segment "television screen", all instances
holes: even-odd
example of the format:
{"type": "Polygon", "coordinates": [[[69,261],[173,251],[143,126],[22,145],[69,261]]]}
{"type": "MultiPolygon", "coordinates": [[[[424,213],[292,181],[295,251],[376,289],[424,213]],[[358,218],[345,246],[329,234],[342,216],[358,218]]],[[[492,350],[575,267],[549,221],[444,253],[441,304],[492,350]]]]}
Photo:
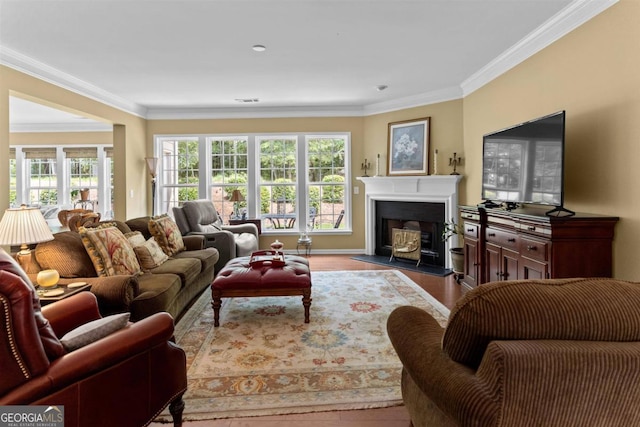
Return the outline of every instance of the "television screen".
{"type": "Polygon", "coordinates": [[[504,202],[509,204],[532,203],[559,206],[563,206],[563,179],[565,112],[561,111],[556,113],[526,122],[503,130],[488,134],[483,137],[483,165],[482,198],[486,200],[504,202]]]}

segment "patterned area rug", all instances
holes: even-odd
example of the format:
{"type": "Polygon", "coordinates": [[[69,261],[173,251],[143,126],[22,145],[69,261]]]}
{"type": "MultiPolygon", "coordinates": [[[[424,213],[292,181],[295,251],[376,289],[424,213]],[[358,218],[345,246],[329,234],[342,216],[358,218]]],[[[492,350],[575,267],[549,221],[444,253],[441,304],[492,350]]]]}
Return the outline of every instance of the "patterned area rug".
{"type": "MultiPolygon", "coordinates": [[[[189,385],[185,397],[184,420],[196,420],[384,407],[401,404],[400,383],[401,364],[391,345],[386,332],[386,320],[391,310],[402,305],[413,305],[428,310],[443,326],[446,322],[449,310],[398,270],[354,271],[312,272],[312,289],[311,322],[305,325],[301,297],[272,297],[223,299],[219,328],[213,328],[213,313],[210,303],[210,292],[205,292],[176,326],[176,339],[187,355],[189,385]]],[[[166,411],[158,421],[169,421],[166,411]]]]}

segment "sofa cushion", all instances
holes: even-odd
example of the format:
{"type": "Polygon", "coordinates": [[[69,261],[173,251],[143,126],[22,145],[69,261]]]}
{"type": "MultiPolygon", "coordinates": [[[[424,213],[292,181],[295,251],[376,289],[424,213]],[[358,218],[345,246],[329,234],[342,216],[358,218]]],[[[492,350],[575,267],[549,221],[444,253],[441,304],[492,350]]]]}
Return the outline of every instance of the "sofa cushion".
{"type": "Polygon", "coordinates": [[[99,276],[128,275],[136,275],[141,273],[141,269],[132,246],[122,232],[116,226],[105,226],[107,227],[87,228],[81,228],[79,231],[83,243],[99,276]]]}
{"type": "Polygon", "coordinates": [[[495,340],[571,340],[594,341],[640,341],[640,284],[607,278],[573,279],[558,279],[494,282],[482,285],[465,294],[451,311],[448,324],[444,333],[442,345],[445,353],[453,360],[475,369],[479,366],[488,344],[495,340]]]}
{"type": "Polygon", "coordinates": [[[81,236],[77,232],[66,231],[54,234],[54,240],[40,243],[35,247],[35,256],[36,260],[42,269],[53,269],[57,270],[62,278],[92,277],[96,277],[96,271],[90,258],[83,244],[81,236]]]}
{"type": "Polygon", "coordinates": [[[138,245],[134,245],[134,250],[141,266],[146,271],[158,267],[168,260],[169,258],[160,247],[153,237],[138,245]]]}
{"type": "Polygon", "coordinates": [[[186,249],[185,248],[181,233],[177,225],[167,214],[165,214],[154,217],[149,220],[148,227],[151,234],[156,240],[165,253],[169,256],[172,256],[186,249]]]}
{"type": "Polygon", "coordinates": [[[127,227],[129,227],[130,231],[140,231],[145,238],[148,239],[152,236],[149,230],[149,222],[152,218],[149,216],[140,217],[127,220],[126,223],[127,227]]]}
{"type": "Polygon", "coordinates": [[[198,259],[201,263],[200,271],[205,271],[209,269],[213,269],[215,265],[219,259],[219,254],[218,249],[211,247],[199,250],[184,251],[173,256],[177,259],[184,258],[189,258],[198,259]]]}
{"type": "Polygon", "coordinates": [[[196,258],[184,258],[171,258],[157,267],[149,270],[150,273],[155,274],[174,274],[179,276],[183,287],[188,283],[194,282],[201,271],[201,262],[196,258]]]}

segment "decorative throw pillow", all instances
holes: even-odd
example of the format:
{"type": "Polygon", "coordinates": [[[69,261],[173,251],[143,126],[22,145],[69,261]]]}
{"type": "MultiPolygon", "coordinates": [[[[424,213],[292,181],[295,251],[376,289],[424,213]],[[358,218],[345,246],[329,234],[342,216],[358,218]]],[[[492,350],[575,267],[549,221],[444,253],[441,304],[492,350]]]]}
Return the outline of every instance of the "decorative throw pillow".
{"type": "Polygon", "coordinates": [[[64,335],[60,340],[65,350],[69,352],[77,349],[97,341],[123,328],[128,324],[130,313],[122,313],[98,319],[80,326],[64,335]]]}
{"type": "Polygon", "coordinates": [[[155,268],[159,266],[169,259],[168,255],[163,251],[154,238],[150,238],[142,244],[134,246],[134,250],[142,269],[147,270],[155,268]]]}
{"type": "Polygon", "coordinates": [[[136,275],[141,273],[141,268],[130,243],[121,231],[117,227],[109,226],[110,227],[86,228],[81,228],[79,232],[82,238],[83,243],[94,265],[98,276],[129,275],[136,275]]]}
{"type": "Polygon", "coordinates": [[[137,246],[143,245],[146,241],[145,237],[144,237],[140,231],[132,231],[134,232],[125,233],[125,236],[133,247],[135,248],[137,246]]]}
{"type": "Polygon", "coordinates": [[[176,223],[166,214],[165,214],[151,218],[148,225],[150,232],[167,256],[172,256],[186,249],[185,248],[181,233],[176,223]]]}

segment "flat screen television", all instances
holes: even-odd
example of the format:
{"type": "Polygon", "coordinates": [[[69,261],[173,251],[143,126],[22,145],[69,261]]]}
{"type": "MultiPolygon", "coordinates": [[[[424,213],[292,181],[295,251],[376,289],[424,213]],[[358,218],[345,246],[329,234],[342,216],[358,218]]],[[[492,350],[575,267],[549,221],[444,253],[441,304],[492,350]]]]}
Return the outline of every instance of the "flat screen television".
{"type": "Polygon", "coordinates": [[[564,212],[569,214],[573,212],[564,209],[564,152],[565,130],[565,111],[561,111],[528,121],[505,129],[484,135],[483,140],[483,163],[482,196],[485,206],[495,206],[499,203],[511,209],[520,204],[537,204],[555,206],[548,214],[564,212]]]}

